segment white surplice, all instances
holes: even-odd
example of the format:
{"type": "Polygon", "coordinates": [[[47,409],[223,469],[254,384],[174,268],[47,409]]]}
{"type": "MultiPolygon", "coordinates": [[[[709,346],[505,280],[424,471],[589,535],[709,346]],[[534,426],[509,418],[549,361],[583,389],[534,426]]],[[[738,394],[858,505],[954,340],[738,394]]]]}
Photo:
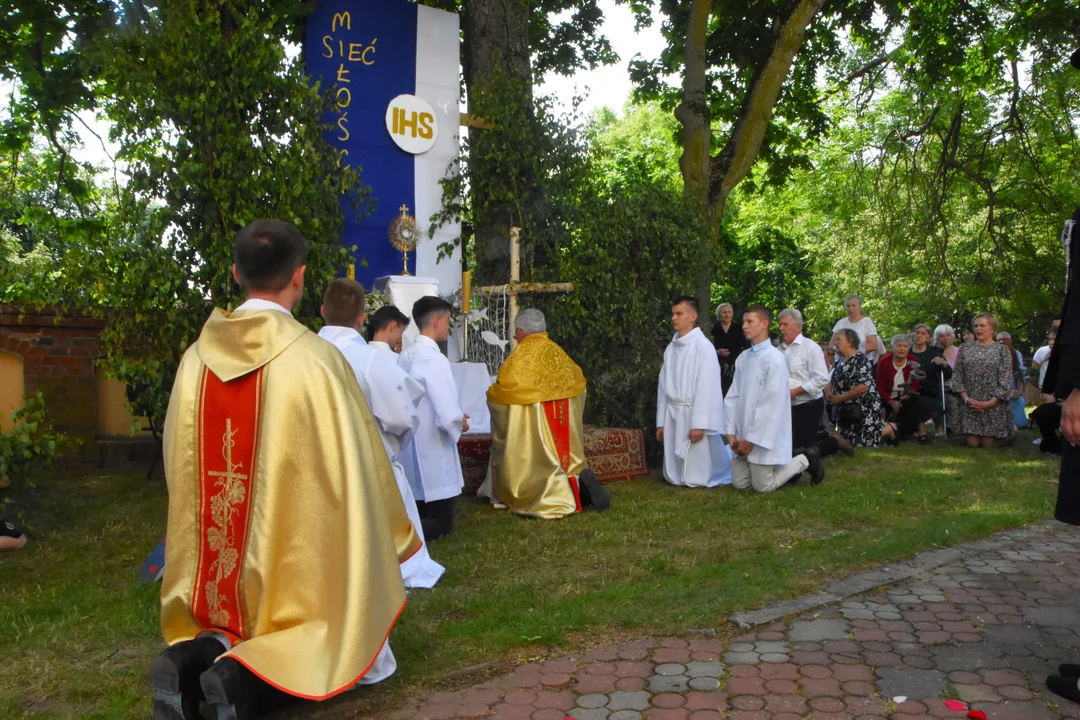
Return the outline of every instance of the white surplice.
{"type": "Polygon", "coordinates": [[[664,353],[664,360],[659,379],[656,425],[664,430],[664,477],[670,484],[693,487],[712,487],[731,483],[731,451],[721,435],[725,413],[721,381],[721,371],[714,346],[697,327],[682,337],[676,334],[664,353]],[[692,429],[704,430],[705,438],[695,443],[690,442],[689,434],[692,429]]]}
{"type": "Polygon", "coordinates": [[[785,465],[792,460],[791,415],[788,368],[783,354],[767,339],[740,354],[736,361],[734,377],[724,403],[724,433],[753,443],[753,448],[747,458],[750,463],[762,465],[785,465]]]}
{"type": "Polygon", "coordinates": [[[420,384],[426,393],[417,406],[419,424],[412,440],[402,452],[405,470],[416,499],[422,502],[432,502],[460,495],[464,485],[457,444],[462,432],[464,418],[449,360],[440,351],[436,342],[422,334],[400,354],[398,361],[401,368],[420,384]]]}
{"type": "Polygon", "coordinates": [[[318,334],[340,350],[352,368],[377,424],[392,467],[408,515],[422,543],[420,549],[400,566],[405,587],[416,588],[432,588],[445,572],[445,568],[430,558],[415,499],[400,459],[402,446],[408,443],[417,429],[418,421],[416,405],[423,397],[424,389],[397,364],[397,357],[391,352],[382,351],[368,344],[355,329],[337,326],[325,326],[318,334]]]}

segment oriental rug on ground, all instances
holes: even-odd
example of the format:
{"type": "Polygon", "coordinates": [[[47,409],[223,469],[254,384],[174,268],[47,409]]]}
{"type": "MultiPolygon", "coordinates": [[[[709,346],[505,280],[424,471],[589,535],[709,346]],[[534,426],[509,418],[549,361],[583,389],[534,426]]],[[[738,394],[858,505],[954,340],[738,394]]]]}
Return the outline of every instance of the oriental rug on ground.
{"type": "MultiPolygon", "coordinates": [[[[638,477],[648,473],[645,451],[644,432],[639,429],[601,428],[586,426],[584,442],[586,459],[589,466],[602,482],[638,477]]],[[[478,434],[463,435],[458,444],[464,479],[464,495],[474,495],[483,482],[490,456],[491,440],[490,434],[478,434]]]]}

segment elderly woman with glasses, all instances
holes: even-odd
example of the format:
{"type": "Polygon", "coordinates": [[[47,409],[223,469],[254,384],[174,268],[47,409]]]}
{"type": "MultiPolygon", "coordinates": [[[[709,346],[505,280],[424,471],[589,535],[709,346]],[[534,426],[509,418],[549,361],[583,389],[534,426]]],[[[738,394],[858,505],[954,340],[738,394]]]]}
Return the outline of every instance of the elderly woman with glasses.
{"type": "Polygon", "coordinates": [[[930,439],[926,432],[925,422],[931,417],[926,405],[920,396],[920,383],[928,376],[910,354],[912,343],[910,336],[899,334],[891,338],[891,352],[883,357],[877,365],[876,380],[878,391],[887,410],[887,419],[883,433],[889,443],[895,445],[903,438],[917,432],[920,443],[928,443],[930,439]]]}

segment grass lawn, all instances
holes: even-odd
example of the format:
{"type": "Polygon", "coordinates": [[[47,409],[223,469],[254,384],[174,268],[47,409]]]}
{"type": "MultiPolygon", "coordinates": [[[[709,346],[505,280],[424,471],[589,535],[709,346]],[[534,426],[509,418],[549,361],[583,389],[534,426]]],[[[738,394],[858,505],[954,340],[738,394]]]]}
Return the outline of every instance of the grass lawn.
{"type": "MultiPolygon", "coordinates": [[[[542,655],[616,635],[724,626],[729,613],[815,590],[830,579],[936,547],[965,541],[1050,516],[1056,489],[1057,461],[1040,456],[1025,432],[1012,448],[984,452],[938,443],[928,448],[911,444],[829,459],[826,483],[814,489],[804,484],[762,497],[747,491],[674,489],[651,477],[611,484],[612,509],[603,515],[590,513],[556,522],[519,520],[465,498],[455,535],[433,544],[433,556],[449,569],[434,591],[412,591],[410,604],[391,638],[400,670],[377,690],[347,694],[335,703],[334,716],[348,716],[380,697],[429,684],[448,671],[481,662],[542,655]]],[[[161,646],[157,625],[157,586],[136,585],[138,566],[163,533],[166,498],[162,483],[146,483],[141,476],[90,475],[46,480],[37,490],[7,491],[33,535],[27,550],[0,555],[0,718],[148,718],[151,711],[146,669],[161,646]]]]}

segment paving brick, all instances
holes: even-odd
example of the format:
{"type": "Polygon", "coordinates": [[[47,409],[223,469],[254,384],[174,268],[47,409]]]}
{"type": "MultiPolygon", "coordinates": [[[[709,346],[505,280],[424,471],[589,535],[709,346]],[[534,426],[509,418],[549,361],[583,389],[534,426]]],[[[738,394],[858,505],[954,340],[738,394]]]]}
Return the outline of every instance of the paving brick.
{"type": "Polygon", "coordinates": [[[609,702],[607,706],[609,710],[643,710],[649,707],[649,693],[643,691],[633,692],[617,691],[609,694],[609,702]]]}
{"type": "Polygon", "coordinates": [[[661,648],[653,651],[653,661],[657,663],[685,663],[690,661],[690,650],[683,648],[661,648]]]}
{"type": "Polygon", "coordinates": [[[653,664],[645,662],[637,662],[621,661],[616,663],[615,676],[620,678],[631,677],[646,678],[653,674],[653,664]]]}
{"type": "Polygon", "coordinates": [[[885,715],[886,711],[886,703],[885,699],[878,697],[849,697],[844,699],[847,711],[857,716],[874,715],[885,715]]]}
{"type": "Polygon", "coordinates": [[[908,700],[897,705],[897,712],[909,715],[926,715],[927,709],[925,705],[917,701],[912,700],[908,700]]]}
{"type": "Polygon", "coordinates": [[[985,683],[992,686],[1017,685],[1022,686],[1026,684],[1022,676],[1014,670],[1010,669],[997,669],[993,670],[984,670],[979,673],[983,678],[985,683]]]}
{"type": "Polygon", "coordinates": [[[543,665],[542,673],[574,673],[578,671],[579,666],[579,662],[575,660],[564,659],[545,662],[543,665]]]}
{"type": "Polygon", "coordinates": [[[532,720],[563,720],[566,716],[564,711],[552,709],[542,709],[533,713],[532,720]]]}
{"type": "Polygon", "coordinates": [[[680,695],[672,693],[662,693],[653,696],[651,700],[652,705],[657,708],[678,708],[684,706],[686,701],[684,697],[680,695]]]}
{"type": "Polygon", "coordinates": [[[656,675],[667,676],[671,676],[685,674],[687,668],[683,665],[678,663],[666,663],[655,666],[654,671],[656,675]]]}
{"type": "Polygon", "coordinates": [[[714,691],[719,689],[721,685],[721,681],[717,678],[709,677],[695,677],[690,679],[688,684],[691,689],[699,691],[714,691]]]}
{"type": "Polygon", "coordinates": [[[552,687],[562,687],[568,685],[572,678],[568,673],[551,673],[540,676],[540,681],[542,685],[552,687]]]}
{"type": "Polygon", "coordinates": [[[807,703],[806,699],[800,696],[787,694],[770,694],[765,697],[765,709],[770,712],[777,713],[789,713],[801,716],[807,711],[807,703]]]}
{"type": "Polygon", "coordinates": [[[613,675],[585,675],[579,676],[575,688],[575,692],[585,694],[613,692],[616,688],[616,684],[617,678],[613,675]]]}
{"type": "Polygon", "coordinates": [[[997,687],[997,693],[1003,698],[1010,700],[1015,700],[1024,701],[1033,699],[1033,693],[1025,687],[1010,685],[997,687]]]}
{"type": "Polygon", "coordinates": [[[613,662],[619,659],[618,649],[613,647],[592,649],[585,654],[584,659],[590,661],[598,661],[613,662]]]}
{"type": "Polygon", "coordinates": [[[688,662],[686,665],[686,675],[692,678],[703,677],[718,678],[723,676],[725,672],[725,667],[721,662],[688,662]]]}
{"type": "Polygon", "coordinates": [[[520,690],[507,693],[503,699],[505,703],[516,706],[531,705],[537,699],[537,693],[532,691],[520,690]]]}
{"type": "Polygon", "coordinates": [[[839,697],[843,695],[839,681],[832,678],[822,679],[815,679],[807,678],[800,681],[804,696],[810,698],[824,696],[832,696],[839,697]]]}
{"type": "Polygon", "coordinates": [[[658,693],[672,692],[677,693],[685,692],[688,688],[688,679],[685,675],[667,676],[657,676],[648,677],[648,684],[646,688],[649,692],[658,693]]]}
{"type": "Polygon", "coordinates": [[[981,683],[980,684],[964,685],[955,685],[957,699],[970,703],[982,701],[991,702],[997,702],[1001,699],[998,694],[992,686],[981,683]]]}
{"type": "Polygon", "coordinates": [[[580,708],[592,709],[604,707],[608,701],[608,697],[603,694],[584,694],[586,695],[581,695],[576,698],[576,703],[580,708]]]}
{"type": "Polygon", "coordinates": [[[740,695],[765,695],[764,682],[760,677],[732,677],[727,680],[725,689],[729,696],[740,695]]]}
{"type": "Polygon", "coordinates": [[[613,674],[616,668],[615,664],[607,662],[594,662],[586,665],[583,671],[584,674],[595,675],[613,674]]]}
{"type": "Polygon", "coordinates": [[[617,690],[631,692],[643,691],[647,685],[647,681],[643,678],[631,677],[633,678],[621,678],[616,680],[615,686],[617,690]]]}
{"type": "Polygon", "coordinates": [[[490,705],[498,702],[503,698],[503,693],[497,690],[485,689],[475,689],[466,693],[461,699],[461,704],[477,704],[490,705]]]}
{"type": "Polygon", "coordinates": [[[596,709],[574,708],[568,713],[568,717],[578,720],[607,720],[609,716],[608,710],[601,708],[596,709]]]}
{"type": "Polygon", "coordinates": [[[723,720],[723,716],[718,712],[707,710],[700,710],[689,714],[689,720],[723,720]]]}
{"type": "Polygon", "coordinates": [[[940,671],[934,670],[883,668],[878,671],[879,678],[878,687],[882,694],[888,697],[902,696],[913,697],[935,696],[944,691],[946,683],[946,675],[940,671]]]}
{"type": "MultiPolygon", "coordinates": [[[[514,705],[504,703],[491,706],[492,715],[490,717],[496,720],[529,720],[535,709],[530,705],[514,705]]],[[[579,720],[592,720],[586,717],[579,720]]],[[[608,711],[604,711],[605,718],[608,711]]]]}
{"type": "Polygon", "coordinates": [[[652,708],[644,713],[647,720],[685,720],[689,717],[689,712],[683,708],[671,709],[652,708]]]}
{"type": "Polygon", "coordinates": [[[792,654],[791,662],[797,666],[810,665],[828,665],[830,661],[829,654],[823,651],[809,652],[797,651],[792,654]]]}
{"type": "Polygon", "coordinates": [[[799,671],[802,676],[813,679],[823,679],[832,677],[834,671],[829,666],[821,665],[807,665],[799,668],[799,671]]]}
{"type": "Polygon", "coordinates": [[[839,712],[845,710],[845,703],[841,699],[830,697],[820,697],[810,700],[810,707],[821,712],[839,712]]]}
{"type": "Polygon", "coordinates": [[[799,670],[796,665],[788,663],[766,664],[761,666],[759,672],[760,676],[767,681],[776,679],[791,680],[797,679],[799,675],[799,670]]]}
{"type": "Polygon", "coordinates": [[[728,703],[732,709],[748,711],[752,710],[759,710],[764,707],[765,701],[763,696],[747,695],[729,697],[728,703]]]}
{"type": "Polygon", "coordinates": [[[538,709],[553,709],[568,710],[575,706],[575,699],[572,693],[564,691],[542,691],[538,693],[536,701],[532,704],[538,709]]]}
{"type": "Polygon", "coordinates": [[[685,696],[686,700],[685,706],[689,711],[702,710],[719,711],[724,710],[728,707],[727,696],[725,693],[715,692],[690,692],[685,696]]]}
{"type": "Polygon", "coordinates": [[[729,674],[734,677],[754,677],[758,675],[759,671],[757,667],[752,665],[735,665],[728,668],[729,674]]]}

